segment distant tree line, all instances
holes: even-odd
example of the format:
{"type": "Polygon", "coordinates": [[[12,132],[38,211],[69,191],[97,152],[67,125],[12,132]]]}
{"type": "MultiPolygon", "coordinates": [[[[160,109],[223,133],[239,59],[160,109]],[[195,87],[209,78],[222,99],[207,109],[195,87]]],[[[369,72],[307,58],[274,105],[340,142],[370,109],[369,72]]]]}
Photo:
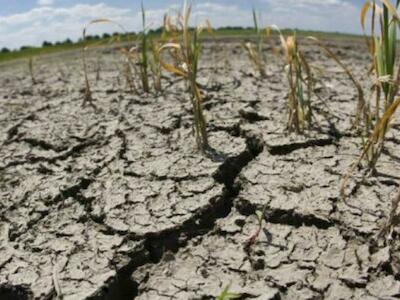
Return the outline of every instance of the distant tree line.
{"type": "MultiPolygon", "coordinates": [[[[109,39],[113,37],[119,36],[123,38],[129,35],[133,36],[138,33],[132,32],[123,34],[115,32],[111,34],[107,33],[100,35],[87,35],[86,38],[87,41],[94,41],[98,40],[109,39]]],[[[52,47],[56,46],[69,45],[75,43],[71,39],[67,38],[67,39],[63,41],[59,41],[55,42],[45,41],[42,43],[42,47],[52,47]]],[[[253,29],[250,27],[245,28],[238,26],[228,26],[226,27],[222,27],[214,30],[217,31],[221,31],[236,30],[234,31],[253,29]]],[[[147,32],[150,34],[162,34],[163,28],[161,27],[156,29],[151,29],[147,32]]],[[[21,46],[18,51],[21,51],[34,48],[35,47],[29,46],[21,46]]],[[[4,46],[0,51],[0,53],[8,53],[12,51],[4,46]]],[[[83,41],[81,37],[77,42],[80,43],[83,41]]]]}

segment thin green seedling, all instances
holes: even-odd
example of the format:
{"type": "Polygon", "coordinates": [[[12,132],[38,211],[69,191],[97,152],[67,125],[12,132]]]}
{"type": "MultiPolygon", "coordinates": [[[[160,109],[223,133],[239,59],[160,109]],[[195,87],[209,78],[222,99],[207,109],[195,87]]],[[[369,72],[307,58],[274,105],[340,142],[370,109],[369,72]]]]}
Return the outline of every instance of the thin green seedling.
{"type": "Polygon", "coordinates": [[[265,214],[267,207],[265,204],[260,212],[256,212],[257,222],[257,226],[256,230],[250,237],[247,241],[245,247],[248,250],[246,251],[250,250],[253,245],[255,245],[259,237],[262,230],[265,214]]]}
{"type": "Polygon", "coordinates": [[[219,300],[232,300],[241,298],[242,296],[241,294],[230,292],[230,284],[223,289],[223,291],[214,299],[219,300]]]}
{"type": "Polygon", "coordinates": [[[148,94],[150,91],[148,75],[149,62],[148,55],[149,48],[146,24],[146,13],[144,7],[143,2],[141,3],[142,21],[142,26],[143,30],[141,34],[141,46],[140,67],[140,72],[143,91],[148,94]]]}
{"type": "Polygon", "coordinates": [[[32,84],[35,85],[37,84],[37,82],[34,75],[34,66],[33,57],[30,57],[28,61],[28,66],[29,72],[31,79],[32,84]]]}
{"type": "MultiPolygon", "coordinates": [[[[182,11],[176,18],[177,24],[173,24],[170,17],[167,16],[164,21],[164,27],[171,37],[169,42],[162,45],[159,49],[160,55],[163,51],[167,51],[173,63],[168,62],[162,58],[161,63],[162,67],[168,72],[185,79],[189,86],[190,90],[190,98],[192,106],[194,118],[194,124],[197,148],[203,152],[210,149],[208,141],[206,120],[203,111],[203,97],[197,82],[198,68],[202,45],[199,36],[205,28],[204,26],[199,26],[192,30],[188,27],[192,9],[192,6],[185,0],[182,11]]],[[[212,27],[207,26],[210,32],[212,27]]]]}
{"type": "Polygon", "coordinates": [[[149,75],[149,70],[152,66],[152,62],[149,56],[150,48],[151,44],[149,40],[148,33],[148,28],[146,22],[146,12],[142,1],[141,5],[142,27],[142,32],[138,35],[136,45],[127,48],[125,47],[120,49],[121,53],[125,56],[130,64],[130,68],[134,70],[135,75],[139,76],[143,92],[148,93],[150,92],[149,75]]]}
{"type": "MultiPolygon", "coordinates": [[[[84,76],[84,86],[85,84],[84,93],[84,99],[81,107],[85,107],[87,103],[88,104],[93,107],[96,108],[94,104],[94,99],[92,95],[91,85],[90,84],[88,72],[88,54],[89,46],[85,43],[87,39],[87,34],[86,36],[87,31],[92,25],[102,23],[111,23],[115,24],[123,30],[124,30],[123,26],[109,19],[103,18],[99,19],[96,19],[89,22],[88,24],[84,26],[82,36],[82,40],[84,45],[82,49],[81,56],[83,66],[84,76]]],[[[90,47],[94,47],[98,45],[97,44],[95,44],[90,47]]]]}
{"type": "Polygon", "coordinates": [[[101,61],[99,56],[98,58],[96,68],[96,82],[99,82],[101,79],[101,61]]]}
{"type": "MultiPolygon", "coordinates": [[[[89,79],[88,70],[87,54],[88,48],[89,47],[85,46],[82,49],[81,55],[83,67],[84,75],[85,88],[84,93],[84,99],[81,107],[85,107],[88,102],[89,106],[95,107],[94,102],[94,98],[93,98],[89,79]]],[[[83,42],[87,41],[86,40],[86,34],[88,27],[92,25],[92,24],[101,23],[111,22],[110,20],[106,19],[95,19],[97,20],[93,20],[86,25],[83,30],[83,42]]]]}

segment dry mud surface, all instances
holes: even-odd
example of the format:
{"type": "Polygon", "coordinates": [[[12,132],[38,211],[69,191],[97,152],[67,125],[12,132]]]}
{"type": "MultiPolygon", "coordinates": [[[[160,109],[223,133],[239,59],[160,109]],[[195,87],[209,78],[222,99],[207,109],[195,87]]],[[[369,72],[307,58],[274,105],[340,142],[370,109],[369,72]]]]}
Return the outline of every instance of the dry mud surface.
{"type": "MultiPolygon", "coordinates": [[[[396,229],[391,244],[376,238],[388,217],[399,179],[398,126],[394,126],[376,176],[362,180],[356,177],[348,189],[351,195],[345,202],[339,195],[339,180],[359,153],[361,141],[350,129],[357,98],[356,91],[341,70],[314,48],[307,47],[306,54],[311,64],[323,69],[315,92],[321,97],[314,99],[316,126],[305,135],[288,134],[285,129],[287,86],[280,61],[273,55],[268,56],[268,78],[260,79],[252,68],[238,42],[205,45],[200,78],[204,91],[210,143],[215,150],[212,156],[203,156],[195,150],[190,107],[184,83],[166,75],[163,94],[135,95],[129,92],[124,78],[118,70],[122,59],[108,50],[92,61],[91,80],[98,110],[81,106],[83,95],[83,75],[78,53],[39,58],[35,64],[37,85],[32,85],[26,62],[10,63],[0,67],[0,299],[133,299],[148,300],[181,299],[213,299],[230,283],[230,291],[242,294],[241,299],[396,299],[400,297],[400,246],[396,229]],[[258,230],[256,214],[266,205],[264,223],[258,240],[253,247],[247,247],[249,238],[258,230]],[[95,79],[96,64],[101,66],[100,79],[95,79]]],[[[360,54],[362,45],[355,42],[335,41],[328,44],[360,78],[368,69],[368,56],[360,54]]]]}

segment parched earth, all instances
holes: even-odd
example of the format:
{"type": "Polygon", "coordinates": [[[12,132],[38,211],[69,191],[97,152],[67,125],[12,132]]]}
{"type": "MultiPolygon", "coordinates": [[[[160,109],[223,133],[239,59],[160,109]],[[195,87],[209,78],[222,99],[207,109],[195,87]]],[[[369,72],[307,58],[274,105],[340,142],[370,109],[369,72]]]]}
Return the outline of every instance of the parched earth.
{"type": "MultiPolygon", "coordinates": [[[[363,179],[357,174],[349,184],[347,200],[340,197],[339,182],[359,153],[362,141],[351,129],[357,96],[356,91],[341,70],[314,47],[306,46],[306,56],[319,73],[314,104],[315,127],[304,135],[288,134],[286,130],[286,98],[288,89],[281,60],[272,54],[268,56],[268,78],[262,79],[257,76],[238,42],[228,41],[219,44],[209,43],[205,45],[200,73],[212,154],[205,156],[195,150],[190,105],[184,83],[165,74],[163,94],[131,94],[122,73],[122,58],[109,49],[95,55],[91,64],[91,82],[97,109],[81,106],[83,98],[83,77],[79,54],[74,52],[36,59],[34,71],[38,84],[32,85],[26,61],[0,65],[0,299],[138,299],[143,300],[186,299],[213,299],[227,286],[244,299],[398,299],[400,295],[400,245],[396,227],[391,241],[376,237],[388,219],[399,181],[399,125],[393,127],[376,176],[363,179]],[[260,234],[254,245],[249,246],[248,239],[258,231],[257,213],[264,215],[260,234]],[[94,78],[99,65],[101,78],[94,78]]],[[[365,46],[357,42],[336,40],[328,44],[367,86],[368,57],[358,49],[365,46]]]]}

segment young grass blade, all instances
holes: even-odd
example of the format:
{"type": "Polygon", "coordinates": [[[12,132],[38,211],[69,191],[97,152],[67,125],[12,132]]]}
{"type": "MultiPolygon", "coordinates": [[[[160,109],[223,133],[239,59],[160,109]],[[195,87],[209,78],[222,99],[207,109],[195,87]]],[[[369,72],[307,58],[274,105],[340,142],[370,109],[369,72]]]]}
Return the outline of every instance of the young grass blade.
{"type": "Polygon", "coordinates": [[[168,33],[170,37],[170,42],[166,43],[159,48],[159,54],[166,50],[173,62],[174,63],[167,62],[162,58],[160,62],[161,66],[168,72],[185,79],[190,87],[190,99],[193,111],[196,140],[197,147],[204,152],[209,149],[205,118],[203,112],[202,105],[203,99],[197,81],[198,65],[201,49],[201,42],[198,37],[203,28],[199,27],[192,31],[189,27],[189,21],[191,14],[191,6],[184,0],[183,11],[177,15],[176,21],[176,25],[173,25],[169,17],[164,18],[165,29],[168,33]]]}
{"type": "Polygon", "coordinates": [[[242,295],[237,293],[233,293],[229,291],[230,289],[230,285],[227,285],[223,290],[220,295],[216,297],[216,300],[232,300],[241,298],[242,295]]]}
{"type": "MultiPolygon", "coordinates": [[[[83,65],[84,75],[85,85],[84,100],[82,104],[83,108],[87,103],[93,107],[95,108],[94,101],[91,90],[88,72],[87,54],[88,46],[84,45],[83,49],[82,47],[81,57],[83,65]]],[[[117,23],[109,19],[103,18],[99,19],[96,19],[91,21],[86,25],[84,26],[83,31],[83,41],[85,45],[86,39],[86,33],[89,27],[95,24],[104,23],[111,23],[115,24],[121,28],[123,29],[123,27],[117,23]]]]}
{"type": "MultiPolygon", "coordinates": [[[[389,13],[398,21],[400,21],[399,15],[397,14],[397,10],[395,6],[389,1],[391,0],[380,0],[384,5],[384,10],[387,10],[388,15],[389,13]]],[[[398,0],[396,6],[400,5],[399,4],[399,1],[398,0]]],[[[384,25],[387,27],[387,24],[384,25]]],[[[388,19],[388,16],[387,17],[388,19]]]]}
{"type": "Polygon", "coordinates": [[[148,45],[146,27],[146,15],[144,7],[143,2],[141,3],[142,19],[142,27],[143,25],[141,52],[141,60],[140,64],[141,68],[140,67],[141,73],[141,78],[143,90],[145,93],[149,93],[150,90],[148,78],[148,45]]]}

